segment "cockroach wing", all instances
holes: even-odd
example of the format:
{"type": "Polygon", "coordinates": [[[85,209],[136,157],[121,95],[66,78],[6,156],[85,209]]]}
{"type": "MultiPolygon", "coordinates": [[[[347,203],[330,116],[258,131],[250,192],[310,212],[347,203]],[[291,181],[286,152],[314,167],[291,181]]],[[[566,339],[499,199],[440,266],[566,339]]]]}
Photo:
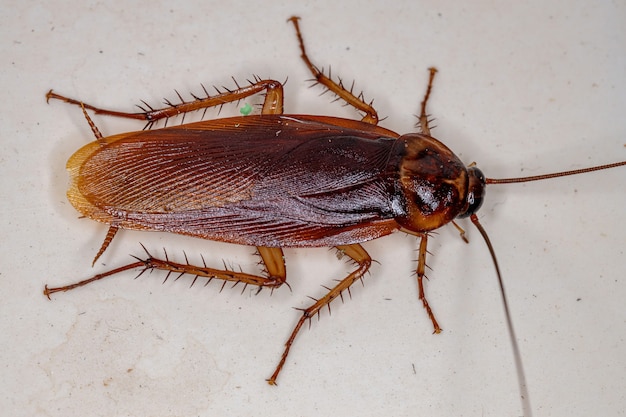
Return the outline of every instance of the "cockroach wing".
{"type": "Polygon", "coordinates": [[[390,198],[390,183],[386,169],[390,151],[398,135],[388,130],[349,120],[314,116],[262,115],[206,121],[151,131],[129,133],[107,137],[104,145],[99,142],[90,143],[75,153],[68,162],[71,180],[68,196],[72,204],[86,216],[121,228],[166,231],[239,244],[282,247],[329,246],[365,241],[390,233],[396,229],[390,198]]]}

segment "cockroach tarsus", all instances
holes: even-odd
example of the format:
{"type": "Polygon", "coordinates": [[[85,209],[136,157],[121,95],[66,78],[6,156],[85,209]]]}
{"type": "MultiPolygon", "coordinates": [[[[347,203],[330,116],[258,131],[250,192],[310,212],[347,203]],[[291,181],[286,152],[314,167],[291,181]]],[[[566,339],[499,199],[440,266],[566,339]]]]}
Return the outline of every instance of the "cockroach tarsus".
{"type": "Polygon", "coordinates": [[[257,247],[265,271],[261,275],[249,274],[227,268],[217,269],[153,257],[144,247],[147,257],[74,284],[43,290],[47,297],[56,292],[67,291],[129,269],[162,270],[174,274],[214,279],[273,289],[286,283],[286,270],[282,247],[334,247],[354,264],[354,270],[303,311],[285,344],[282,356],[267,383],[274,384],[286,361],[291,347],[303,324],[364,276],[374,261],[360,244],[399,230],[420,238],[416,271],[419,297],[437,333],[442,332],[423,290],[429,233],[451,222],[465,240],[464,231],[453,219],[469,217],[483,236],[494,262],[500,284],[526,415],[531,413],[517,344],[493,247],[476,214],[482,203],[486,185],[533,181],[583,173],[626,165],[626,161],[583,169],[523,178],[487,179],[476,166],[466,167],[450,149],[432,137],[426,109],[437,70],[430,67],[428,84],[419,115],[420,133],[401,135],[378,126],[379,117],[373,106],[313,65],[306,52],[297,17],[292,18],[302,58],[315,81],[363,114],[360,121],[323,116],[283,115],[283,85],[278,81],[255,78],[246,86],[218,93],[183,101],[158,110],[148,106],[136,114],[102,109],[49,91],[47,97],[80,106],[97,140],[79,149],[66,164],[72,180],[67,197],[80,213],[110,226],[93,263],[104,253],[119,229],[156,230],[257,247]],[[257,93],[265,93],[261,114],[203,121],[150,130],[158,120],[242,100],[257,93]],[[147,130],[103,137],[87,112],[146,121],[147,130]]]}

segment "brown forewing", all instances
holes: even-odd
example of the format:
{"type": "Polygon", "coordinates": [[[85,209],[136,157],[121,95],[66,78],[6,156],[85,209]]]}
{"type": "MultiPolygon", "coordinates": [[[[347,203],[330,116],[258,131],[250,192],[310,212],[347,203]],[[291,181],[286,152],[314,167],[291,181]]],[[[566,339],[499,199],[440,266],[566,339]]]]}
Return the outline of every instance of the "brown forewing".
{"type": "Polygon", "coordinates": [[[264,115],[212,120],[158,130],[129,133],[107,138],[107,144],[103,146],[95,142],[79,150],[68,162],[72,183],[68,196],[77,209],[87,216],[122,228],[166,231],[239,244],[288,247],[329,246],[365,241],[390,233],[397,228],[389,199],[389,180],[385,171],[390,149],[398,135],[385,129],[350,120],[314,116],[264,115]]]}

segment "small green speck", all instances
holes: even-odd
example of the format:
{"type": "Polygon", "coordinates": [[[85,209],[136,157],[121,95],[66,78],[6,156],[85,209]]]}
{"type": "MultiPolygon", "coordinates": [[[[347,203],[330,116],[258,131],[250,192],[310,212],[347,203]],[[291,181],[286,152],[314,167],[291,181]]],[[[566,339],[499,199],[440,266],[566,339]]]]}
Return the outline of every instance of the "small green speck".
{"type": "Polygon", "coordinates": [[[240,108],[240,113],[245,116],[249,115],[252,111],[252,107],[249,103],[245,103],[243,107],[240,108]]]}

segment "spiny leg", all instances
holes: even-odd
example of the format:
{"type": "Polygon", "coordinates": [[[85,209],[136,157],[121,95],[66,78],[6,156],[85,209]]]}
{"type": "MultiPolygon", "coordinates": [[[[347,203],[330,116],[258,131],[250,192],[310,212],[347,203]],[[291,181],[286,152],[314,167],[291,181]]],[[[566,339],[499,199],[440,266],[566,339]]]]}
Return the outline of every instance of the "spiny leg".
{"type": "Polygon", "coordinates": [[[351,285],[365,274],[371,266],[372,260],[370,256],[360,244],[352,244],[354,245],[339,246],[335,247],[342,253],[350,257],[359,267],[342,280],[325,295],[310,306],[302,311],[302,315],[293,330],[289,338],[285,344],[285,348],[280,360],[272,376],[266,380],[271,385],[276,385],[276,380],[280,372],[284,365],[292,345],[303,324],[308,320],[315,316],[324,307],[338,297],[341,297],[343,291],[348,290],[351,285]]]}
{"type": "Polygon", "coordinates": [[[280,248],[258,246],[257,250],[265,269],[267,276],[267,280],[264,281],[264,286],[268,286],[275,288],[286,282],[286,268],[283,250],[280,248]],[[271,283],[272,279],[276,283],[271,283]]]}
{"type": "Polygon", "coordinates": [[[350,105],[354,107],[358,110],[366,114],[361,121],[375,125],[379,122],[376,110],[371,105],[371,101],[369,104],[364,102],[361,95],[355,96],[352,91],[344,88],[341,82],[338,84],[324,74],[311,62],[306,52],[302,35],[298,23],[299,17],[294,16],[288,19],[292,22],[295,28],[301,52],[301,57],[313,75],[317,83],[321,84],[331,91],[350,105]]]}
{"type": "Polygon", "coordinates": [[[455,221],[451,221],[451,223],[457,230],[458,231],[461,238],[464,242],[469,244],[469,241],[467,237],[466,238],[466,233],[464,229],[458,225],[455,221]]]}
{"type": "Polygon", "coordinates": [[[190,275],[194,276],[192,286],[199,276],[211,280],[217,278],[227,282],[240,283],[262,287],[277,288],[286,282],[286,271],[282,248],[257,247],[265,268],[266,276],[257,275],[234,271],[226,268],[222,270],[203,266],[195,266],[188,263],[178,263],[169,260],[166,255],[164,260],[154,257],[144,248],[148,257],[144,259],[136,257],[137,261],[78,282],[66,286],[49,288],[46,284],[44,294],[49,298],[52,293],[68,291],[121,272],[137,268],[144,268],[138,276],[149,270],[159,269],[167,272],[167,278],[173,273],[179,276],[190,275]]]}
{"type": "Polygon", "coordinates": [[[427,249],[427,234],[423,234],[421,237],[419,249],[417,271],[419,294],[419,298],[422,302],[424,307],[426,310],[428,315],[432,322],[434,329],[434,333],[440,333],[442,330],[437,322],[429,304],[426,298],[424,290],[423,280],[425,276],[426,259],[427,249]]]}
{"type": "Polygon", "coordinates": [[[429,80],[426,93],[422,102],[421,103],[421,109],[419,119],[419,124],[421,133],[431,136],[428,118],[426,111],[426,106],[432,90],[433,81],[436,73],[437,69],[432,66],[429,70],[429,80]]]}
{"type": "Polygon", "coordinates": [[[136,113],[114,111],[93,106],[55,93],[51,89],[46,95],[46,100],[55,99],[71,104],[81,106],[98,114],[147,121],[145,128],[151,128],[159,119],[166,119],[193,111],[223,105],[227,103],[238,101],[265,90],[266,94],[261,114],[283,114],[283,87],[280,82],[273,80],[256,80],[247,86],[224,92],[211,96],[205,88],[206,98],[194,96],[194,101],[184,101],[180,95],[181,103],[175,104],[167,102],[168,106],[160,109],[155,109],[144,103],[148,108],[136,113]]]}

